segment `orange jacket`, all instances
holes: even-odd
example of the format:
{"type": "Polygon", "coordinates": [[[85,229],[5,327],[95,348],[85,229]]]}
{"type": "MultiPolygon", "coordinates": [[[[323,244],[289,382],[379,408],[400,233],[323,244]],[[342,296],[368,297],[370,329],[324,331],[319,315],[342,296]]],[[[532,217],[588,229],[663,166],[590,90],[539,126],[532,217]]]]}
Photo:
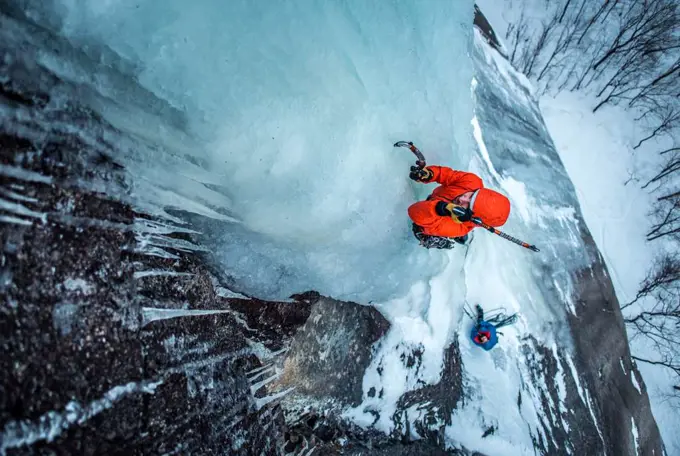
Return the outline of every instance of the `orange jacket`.
{"type": "Polygon", "coordinates": [[[476,174],[453,170],[447,167],[435,166],[426,167],[434,173],[432,181],[440,184],[425,201],[415,203],[408,208],[409,215],[415,224],[422,228],[424,234],[429,235],[448,237],[458,237],[463,236],[477,226],[471,221],[461,223],[448,216],[442,216],[436,213],[435,207],[439,201],[451,202],[455,198],[467,192],[481,190],[476,194],[475,202],[472,209],[474,214],[491,226],[502,226],[509,216],[510,204],[506,197],[490,189],[485,189],[482,181],[476,174]]]}

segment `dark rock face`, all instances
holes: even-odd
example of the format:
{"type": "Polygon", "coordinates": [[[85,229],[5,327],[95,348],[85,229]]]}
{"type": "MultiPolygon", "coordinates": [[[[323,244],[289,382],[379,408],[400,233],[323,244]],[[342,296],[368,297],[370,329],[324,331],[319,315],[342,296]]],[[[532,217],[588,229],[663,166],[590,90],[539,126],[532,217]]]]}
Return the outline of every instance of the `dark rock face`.
{"type": "MultiPolygon", "coordinates": [[[[595,454],[602,448],[602,441],[599,436],[594,418],[589,412],[588,399],[580,389],[581,387],[572,375],[562,375],[563,372],[569,372],[570,366],[565,354],[560,352],[554,352],[539,344],[533,337],[528,337],[523,346],[523,353],[527,358],[527,364],[531,366],[529,383],[535,386],[537,390],[532,393],[537,395],[544,410],[554,409],[554,413],[546,415],[545,420],[541,423],[543,433],[536,434],[535,441],[535,447],[541,449],[541,454],[561,454],[569,452],[573,454],[595,454]],[[560,396],[561,391],[556,387],[554,380],[559,378],[563,379],[564,385],[565,408],[558,407],[562,400],[560,396]],[[539,387],[546,384],[545,389],[539,387]]],[[[529,392],[529,388],[524,388],[518,397],[518,401],[525,400],[524,392],[529,392]]]]}
{"type": "Polygon", "coordinates": [[[478,6],[475,3],[474,8],[474,17],[473,22],[474,26],[478,29],[489,45],[498,51],[502,53],[502,48],[500,44],[493,28],[478,6]]]}
{"type": "MultiPolygon", "coordinates": [[[[182,260],[163,265],[156,259],[132,253],[136,236],[127,228],[134,222],[131,208],[101,196],[52,184],[31,183],[5,176],[2,183],[3,194],[10,191],[31,198],[31,211],[46,211],[45,221],[27,225],[1,224],[3,289],[2,293],[0,375],[2,449],[9,454],[50,452],[89,453],[134,452],[155,453],[199,451],[221,453],[224,445],[244,454],[254,449],[274,448],[277,433],[263,431],[267,424],[282,420],[268,408],[256,410],[246,372],[262,366],[247,344],[246,330],[233,314],[220,314],[152,321],[143,327],[142,306],[155,301],[186,303],[192,308],[229,309],[229,301],[216,297],[207,271],[186,254],[182,260]],[[81,219],[96,222],[102,227],[62,223],[59,202],[70,202],[81,219]],[[193,275],[191,281],[183,285],[184,277],[135,278],[135,272],[159,269],[193,275]],[[107,218],[100,217],[105,202],[107,218]]],[[[288,304],[260,303],[252,308],[275,313],[288,304]]],[[[2,143],[3,157],[10,155],[12,144],[2,143]]],[[[279,334],[277,345],[285,343],[287,335],[279,334]]]]}
{"type": "Polygon", "coordinates": [[[295,386],[296,390],[291,396],[303,395],[320,399],[333,399],[344,405],[358,406],[362,399],[362,391],[361,382],[365,371],[372,359],[373,346],[387,331],[389,324],[376,308],[322,298],[314,303],[309,318],[297,335],[285,360],[282,378],[280,382],[281,387],[295,386]]]}

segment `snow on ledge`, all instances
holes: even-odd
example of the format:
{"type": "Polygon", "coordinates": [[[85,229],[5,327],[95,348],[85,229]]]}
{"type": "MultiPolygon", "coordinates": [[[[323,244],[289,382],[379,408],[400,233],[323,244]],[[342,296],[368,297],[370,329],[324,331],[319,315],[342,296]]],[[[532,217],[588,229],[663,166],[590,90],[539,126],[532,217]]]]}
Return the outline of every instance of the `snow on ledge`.
{"type": "Polygon", "coordinates": [[[633,442],[636,456],[640,453],[638,451],[639,445],[639,438],[638,440],[639,435],[638,430],[633,417],[631,417],[631,433],[632,431],[634,441],[633,442]]]}
{"type": "Polygon", "coordinates": [[[630,374],[631,382],[640,395],[642,392],[640,386],[638,382],[634,371],[632,370],[631,369],[630,374]]]}

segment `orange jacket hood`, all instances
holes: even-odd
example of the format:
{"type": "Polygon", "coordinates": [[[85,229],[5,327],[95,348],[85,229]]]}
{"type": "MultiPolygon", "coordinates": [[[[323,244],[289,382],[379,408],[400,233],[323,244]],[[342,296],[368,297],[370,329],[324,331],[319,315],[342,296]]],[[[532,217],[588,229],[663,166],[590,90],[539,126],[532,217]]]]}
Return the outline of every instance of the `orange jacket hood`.
{"type": "Polygon", "coordinates": [[[485,223],[494,227],[500,227],[507,221],[510,211],[510,202],[507,197],[493,190],[486,188],[482,188],[477,191],[474,197],[471,207],[473,214],[481,219],[485,223]]]}

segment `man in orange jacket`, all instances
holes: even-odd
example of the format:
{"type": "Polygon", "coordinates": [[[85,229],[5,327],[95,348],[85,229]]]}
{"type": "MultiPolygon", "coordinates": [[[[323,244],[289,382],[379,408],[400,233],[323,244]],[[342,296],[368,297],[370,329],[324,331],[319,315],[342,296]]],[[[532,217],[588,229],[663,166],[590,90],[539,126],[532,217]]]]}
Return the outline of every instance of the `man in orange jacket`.
{"type": "Polygon", "coordinates": [[[409,215],[413,222],[413,229],[416,237],[425,248],[451,249],[456,241],[461,244],[466,243],[468,233],[477,226],[471,219],[477,217],[490,226],[497,227],[501,226],[507,221],[510,210],[510,203],[507,197],[493,190],[485,188],[482,181],[477,175],[440,166],[430,166],[422,168],[413,166],[409,177],[415,181],[423,183],[436,182],[440,184],[425,201],[415,203],[408,208],[409,215]],[[457,206],[465,210],[465,215],[455,215],[452,209],[457,206]]]}

